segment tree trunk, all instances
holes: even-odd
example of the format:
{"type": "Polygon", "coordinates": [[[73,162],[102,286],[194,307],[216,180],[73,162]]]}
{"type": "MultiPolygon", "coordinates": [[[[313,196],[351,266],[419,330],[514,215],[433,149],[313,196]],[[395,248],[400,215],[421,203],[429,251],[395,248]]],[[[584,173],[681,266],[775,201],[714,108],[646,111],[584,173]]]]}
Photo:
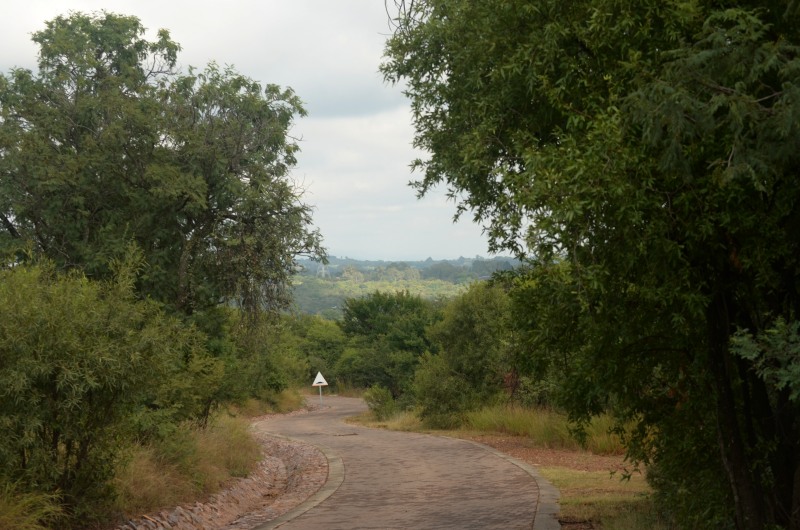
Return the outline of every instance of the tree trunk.
{"type": "Polygon", "coordinates": [[[181,253],[178,272],[177,309],[187,314],[191,314],[192,304],[190,274],[190,263],[196,242],[196,234],[193,234],[185,240],[181,253]]]}
{"type": "Polygon", "coordinates": [[[789,530],[800,530],[800,444],[798,444],[795,453],[795,463],[793,487],[793,493],[790,508],[790,513],[789,530]]]}
{"type": "Polygon", "coordinates": [[[748,457],[740,426],[737,419],[736,399],[731,384],[733,368],[728,349],[730,325],[727,300],[721,293],[710,304],[708,317],[710,362],[716,394],[717,422],[718,440],[721,458],[728,477],[735,505],[735,521],[737,530],[763,530],[766,526],[766,513],[763,495],[759,495],[759,489],[752,475],[752,464],[748,457]]]}

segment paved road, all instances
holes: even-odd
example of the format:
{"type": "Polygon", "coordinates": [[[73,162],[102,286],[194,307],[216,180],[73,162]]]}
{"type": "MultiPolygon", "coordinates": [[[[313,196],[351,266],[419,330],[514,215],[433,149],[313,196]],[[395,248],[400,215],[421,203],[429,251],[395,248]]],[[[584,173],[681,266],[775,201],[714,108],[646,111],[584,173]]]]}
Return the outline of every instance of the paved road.
{"type": "Polygon", "coordinates": [[[506,455],[472,442],[436,436],[371,429],[344,423],[343,418],[357,414],[366,409],[363,401],[355,398],[325,397],[322,408],[309,414],[272,418],[258,425],[268,432],[312,443],[324,451],[330,460],[328,482],[314,497],[282,518],[261,526],[259,530],[279,528],[283,530],[407,529],[518,529],[551,530],[561,528],[555,518],[557,491],[537,477],[533,468],[506,455]]]}

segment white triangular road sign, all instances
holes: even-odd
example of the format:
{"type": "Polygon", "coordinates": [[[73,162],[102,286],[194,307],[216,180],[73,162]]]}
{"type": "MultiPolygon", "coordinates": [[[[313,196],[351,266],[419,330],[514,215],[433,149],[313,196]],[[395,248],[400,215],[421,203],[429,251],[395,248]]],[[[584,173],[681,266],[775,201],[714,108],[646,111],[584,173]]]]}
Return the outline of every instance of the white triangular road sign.
{"type": "Polygon", "coordinates": [[[328,386],[328,384],[322,375],[319,371],[311,387],[315,387],[328,386]]]}

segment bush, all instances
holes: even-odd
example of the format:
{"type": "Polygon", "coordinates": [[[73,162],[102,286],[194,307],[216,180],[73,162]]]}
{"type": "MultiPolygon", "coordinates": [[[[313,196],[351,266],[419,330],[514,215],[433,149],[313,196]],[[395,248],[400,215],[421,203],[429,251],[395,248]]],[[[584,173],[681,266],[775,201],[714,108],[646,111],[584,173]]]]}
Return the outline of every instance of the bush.
{"type": "Polygon", "coordinates": [[[397,410],[396,404],[390,391],[381,385],[377,385],[370,388],[364,392],[363,397],[369,408],[377,420],[385,420],[392,416],[397,410]]]}
{"type": "Polygon", "coordinates": [[[463,424],[465,413],[475,407],[476,397],[472,389],[466,381],[452,374],[446,361],[438,355],[427,353],[422,357],[420,365],[415,374],[414,387],[420,418],[425,426],[433,428],[452,428],[463,424]]]}
{"type": "Polygon", "coordinates": [[[0,409],[0,483],[16,483],[22,493],[59,493],[72,520],[83,525],[104,516],[113,492],[110,482],[119,449],[119,439],[130,435],[133,418],[147,400],[155,395],[172,366],[203,353],[195,349],[199,341],[177,321],[166,317],[153,303],[134,301],[132,275],[120,270],[117,281],[110,283],[91,282],[79,274],[59,275],[48,265],[18,266],[0,271],[0,409]]]}

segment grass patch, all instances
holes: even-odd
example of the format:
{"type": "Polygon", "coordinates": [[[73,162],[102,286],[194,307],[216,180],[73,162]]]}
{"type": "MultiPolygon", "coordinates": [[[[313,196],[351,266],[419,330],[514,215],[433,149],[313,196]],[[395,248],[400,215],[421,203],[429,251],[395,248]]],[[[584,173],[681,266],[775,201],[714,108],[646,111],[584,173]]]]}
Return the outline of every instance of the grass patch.
{"type": "Polygon", "coordinates": [[[240,415],[248,418],[252,418],[268,414],[288,412],[302,408],[305,404],[306,400],[310,399],[310,395],[304,394],[301,390],[293,388],[269,395],[266,399],[260,399],[250,398],[234,405],[228,407],[233,414],[240,415]]]}
{"type": "Polygon", "coordinates": [[[539,472],[561,492],[560,507],[560,519],[565,522],[579,522],[588,521],[602,525],[603,530],[636,530],[644,528],[655,530],[668,530],[672,528],[656,511],[650,493],[650,489],[643,476],[638,473],[632,474],[629,480],[621,480],[620,475],[613,475],[608,472],[574,470],[561,467],[539,467],[539,472]]]}
{"type": "Polygon", "coordinates": [[[506,434],[525,437],[532,441],[535,446],[547,448],[575,450],[585,449],[595,454],[608,455],[624,455],[624,449],[617,435],[609,433],[614,421],[607,415],[595,418],[586,430],[586,445],[582,446],[570,432],[569,424],[566,415],[544,408],[531,409],[515,406],[497,405],[468,413],[464,428],[479,432],[506,434]]]}
{"type": "Polygon", "coordinates": [[[16,491],[11,484],[0,486],[0,529],[31,530],[47,530],[53,526],[63,514],[58,496],[44,493],[24,493],[16,491]]]}
{"type": "Polygon", "coordinates": [[[272,409],[268,412],[279,413],[283,413],[297,410],[303,407],[308,397],[304,395],[297,389],[286,389],[272,396],[267,400],[272,409]]]}
{"type": "Polygon", "coordinates": [[[364,388],[354,386],[347,381],[337,381],[332,389],[329,386],[329,391],[334,391],[336,395],[344,397],[352,397],[361,398],[365,390],[364,388]]]}
{"type": "Polygon", "coordinates": [[[382,420],[377,420],[373,412],[366,411],[358,415],[346,419],[347,422],[373,428],[382,428],[395,431],[412,432],[430,432],[423,425],[418,416],[412,411],[399,411],[382,420]]]}
{"type": "Polygon", "coordinates": [[[223,412],[205,429],[182,428],[157,445],[138,446],[131,449],[129,456],[116,474],[115,485],[119,494],[115,508],[129,517],[192,501],[219,490],[231,478],[246,476],[261,458],[260,447],[249,431],[249,421],[223,412]]]}

